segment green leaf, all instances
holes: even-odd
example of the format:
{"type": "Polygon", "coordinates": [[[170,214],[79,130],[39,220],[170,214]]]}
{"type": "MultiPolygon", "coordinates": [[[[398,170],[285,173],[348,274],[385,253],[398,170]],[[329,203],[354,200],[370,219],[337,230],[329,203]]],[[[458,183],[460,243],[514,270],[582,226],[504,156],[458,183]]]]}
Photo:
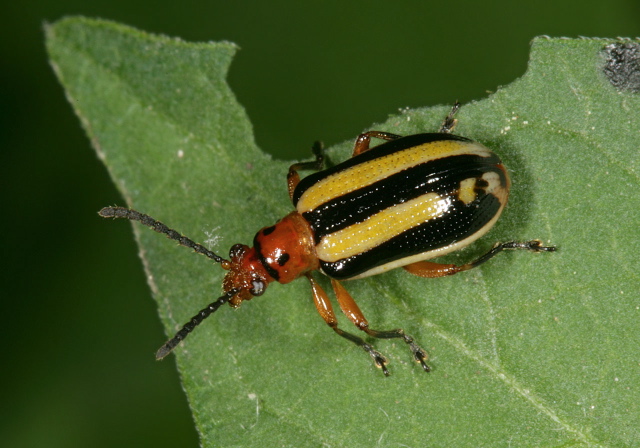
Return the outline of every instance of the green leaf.
{"type": "MultiPolygon", "coordinates": [[[[529,71],[520,79],[482,100],[462,107],[456,132],[494,148],[509,168],[514,182],[509,206],[495,228],[475,245],[447,258],[460,263],[486,251],[495,241],[538,239],[560,246],[556,254],[507,253],[472,271],[448,278],[424,281],[401,270],[346,284],[374,328],[406,328],[431,354],[432,374],[422,372],[401,342],[375,341],[375,346],[389,357],[392,376],[386,379],[359,348],[336,336],[316,314],[306,281],[271,286],[265,295],[243,305],[237,313],[226,307],[218,311],[174,351],[204,446],[413,446],[633,446],[640,442],[640,283],[638,279],[640,203],[639,183],[640,96],[625,84],[609,82],[604,70],[610,40],[539,38],[533,41],[529,71]]],[[[72,17],[47,27],[47,42],[52,64],[89,136],[129,206],[149,214],[199,241],[215,236],[212,248],[224,256],[231,244],[251,242],[255,232],[291,211],[284,178],[289,164],[271,159],[256,147],[248,117],[224,81],[236,47],[230,43],[195,44],[147,33],[109,22],[72,17]]],[[[142,257],[168,336],[219,294],[223,269],[139,225],[133,225],[142,257]]],[[[402,134],[436,131],[449,106],[410,110],[371,128],[402,134]]],[[[329,150],[333,163],[349,157],[351,141],[329,150]]],[[[340,316],[344,329],[351,324],[340,316]]]]}

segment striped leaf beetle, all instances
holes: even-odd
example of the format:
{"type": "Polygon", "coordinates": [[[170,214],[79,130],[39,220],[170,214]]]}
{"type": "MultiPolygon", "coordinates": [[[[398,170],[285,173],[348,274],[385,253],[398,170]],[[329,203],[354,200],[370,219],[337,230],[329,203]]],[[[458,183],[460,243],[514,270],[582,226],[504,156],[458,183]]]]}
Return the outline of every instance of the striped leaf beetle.
{"type": "Polygon", "coordinates": [[[312,272],[318,270],[329,277],[340,308],[359,330],[374,338],[403,340],[409,347],[415,360],[429,373],[428,354],[403,329],[373,330],[355,301],[342,285],[341,281],[371,276],[399,267],[419,277],[432,278],[451,275],[474,268],[505,249],[522,249],[535,252],[556,250],[555,246],[544,246],[538,241],[496,243],[490,251],[475,260],[462,265],[435,263],[427,260],[461,249],[484,235],[496,222],[507,202],[510,185],[509,175],[497,155],[477,142],[452,134],[457,121],[454,116],[460,106],[457,102],[441,125],[439,132],[402,136],[386,132],[370,131],[362,134],[356,139],[352,158],[325,170],[321,144],[314,145],[315,161],[292,164],[287,175],[288,191],[295,209],[275,224],[257,231],[252,247],[240,244],[232,246],[227,260],[147,215],[131,209],[107,206],[98,213],[105,218],[124,218],[137,221],[220,264],[227,272],[222,285],[224,294],[198,313],[158,350],[156,358],[163,359],[200,323],[225,303],[237,308],[244,301],[263,294],[270,282],[288,283],[302,276],[308,279],[316,308],[323,319],[336,333],[359,346],[371,356],[376,366],[388,376],[387,359],[362,338],[339,327],[328,295],[313,277],[312,272]],[[382,144],[370,148],[371,138],[385,140],[382,144]],[[301,180],[300,170],[317,171],[301,180]]]}

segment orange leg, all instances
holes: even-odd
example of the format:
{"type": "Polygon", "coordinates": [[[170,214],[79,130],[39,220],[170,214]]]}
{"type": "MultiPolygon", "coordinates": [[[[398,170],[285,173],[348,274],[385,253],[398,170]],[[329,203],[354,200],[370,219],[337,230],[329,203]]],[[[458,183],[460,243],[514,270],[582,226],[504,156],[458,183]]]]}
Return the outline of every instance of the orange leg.
{"type": "Polygon", "coordinates": [[[515,250],[520,249],[535,252],[547,251],[551,252],[556,250],[557,248],[553,246],[542,246],[542,242],[538,240],[523,242],[516,242],[514,241],[502,243],[498,243],[488,252],[472,262],[462,265],[434,263],[435,262],[421,261],[404,266],[405,270],[414,275],[425,278],[436,278],[451,275],[474,268],[487,261],[497,254],[505,250],[515,250]]]}
{"type": "Polygon", "coordinates": [[[370,149],[370,142],[372,137],[381,139],[389,141],[401,138],[401,136],[394,134],[385,132],[375,131],[370,131],[359,135],[354,145],[354,149],[352,157],[367,151],[370,149]]]}
{"type": "MultiPolygon", "coordinates": [[[[425,371],[429,373],[430,369],[425,361],[428,357],[427,353],[415,343],[413,338],[405,333],[403,329],[398,329],[383,331],[374,330],[370,328],[368,322],[360,309],[352,297],[341,284],[336,280],[332,279],[331,282],[338,301],[343,312],[358,328],[373,337],[383,339],[401,338],[404,342],[408,344],[413,354],[415,360],[420,363],[425,371]]],[[[385,366],[386,360],[383,366],[376,362],[383,370],[386,376],[388,372],[385,366]]]]}
{"type": "Polygon", "coordinates": [[[319,313],[328,325],[338,334],[348,340],[358,345],[372,357],[377,367],[381,368],[386,376],[390,375],[386,367],[387,359],[361,338],[345,331],[339,328],[336,317],[329,299],[326,293],[310,274],[305,274],[311,285],[314,302],[319,313]]]}
{"type": "MultiPolygon", "coordinates": [[[[288,188],[290,198],[292,198],[296,187],[300,181],[299,170],[322,170],[324,162],[323,146],[321,142],[315,142],[312,148],[313,152],[317,159],[312,162],[302,162],[294,164],[290,166],[287,178],[288,188]]],[[[355,142],[352,157],[368,151],[370,147],[371,138],[375,138],[390,141],[403,137],[389,132],[375,131],[369,131],[359,135],[355,142]]],[[[453,117],[461,106],[457,101],[450,112],[444,120],[439,131],[441,133],[451,133],[458,121],[453,117]]]]}
{"type": "Polygon", "coordinates": [[[453,264],[443,264],[425,261],[420,261],[404,266],[403,268],[410,273],[417,276],[425,278],[436,278],[455,274],[461,271],[461,267],[453,264]]]}
{"type": "Polygon", "coordinates": [[[299,170],[315,170],[317,171],[322,169],[324,165],[324,157],[323,146],[321,142],[317,141],[312,147],[312,151],[316,158],[316,160],[312,162],[302,162],[291,165],[288,172],[287,178],[288,190],[290,198],[293,199],[293,195],[296,187],[300,181],[299,170]]]}
{"type": "MultiPolygon", "coordinates": [[[[389,141],[401,138],[401,136],[396,134],[378,131],[370,131],[359,135],[355,142],[354,149],[352,156],[356,156],[369,150],[371,138],[376,138],[389,141]]],[[[438,132],[447,134],[451,133],[457,124],[457,120],[454,117],[460,107],[460,103],[456,101],[448,115],[444,119],[438,132]]]]}

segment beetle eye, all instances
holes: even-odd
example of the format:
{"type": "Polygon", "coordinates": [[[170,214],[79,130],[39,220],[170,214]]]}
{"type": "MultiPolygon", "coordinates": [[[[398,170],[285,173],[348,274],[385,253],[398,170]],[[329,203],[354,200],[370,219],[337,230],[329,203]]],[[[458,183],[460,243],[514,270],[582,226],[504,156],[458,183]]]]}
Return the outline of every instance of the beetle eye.
{"type": "Polygon", "coordinates": [[[266,288],[266,286],[264,282],[260,280],[255,279],[253,280],[252,281],[252,287],[249,292],[254,296],[259,296],[263,294],[266,288]]]}

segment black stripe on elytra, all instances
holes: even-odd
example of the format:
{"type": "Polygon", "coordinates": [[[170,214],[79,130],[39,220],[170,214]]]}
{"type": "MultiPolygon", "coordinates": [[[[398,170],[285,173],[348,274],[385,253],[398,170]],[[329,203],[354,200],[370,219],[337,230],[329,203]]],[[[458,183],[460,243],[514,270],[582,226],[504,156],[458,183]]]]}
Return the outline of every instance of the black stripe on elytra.
{"type": "Polygon", "coordinates": [[[278,281],[280,277],[278,271],[271,267],[263,255],[261,250],[261,246],[257,238],[258,234],[256,234],[256,237],[254,237],[253,245],[256,251],[257,256],[259,260],[264,267],[267,272],[274,280],[278,281]]]}
{"type": "Polygon", "coordinates": [[[504,172],[496,166],[501,162],[497,156],[484,157],[471,154],[464,154],[439,159],[416,165],[374,183],[331,200],[308,212],[303,213],[303,217],[308,221],[313,229],[316,243],[323,237],[362,221],[371,216],[388,208],[411,200],[428,193],[437,193],[441,195],[451,195],[458,190],[462,180],[470,178],[478,178],[487,172],[496,172],[505,186],[507,182],[504,172]]]}
{"type": "Polygon", "coordinates": [[[425,133],[411,135],[388,141],[374,147],[363,153],[348,159],[341,163],[325,170],[314,173],[302,179],[295,189],[293,197],[293,203],[295,207],[298,201],[303,193],[314,184],[331,175],[356,165],[399,151],[427,143],[438,141],[448,141],[452,140],[456,141],[471,142],[469,139],[455,135],[440,133],[425,133]]]}
{"type": "Polygon", "coordinates": [[[327,262],[320,260],[320,265],[323,272],[330,277],[340,280],[348,279],[374,268],[396,260],[447,246],[470,236],[486,225],[498,212],[501,206],[499,199],[494,194],[487,194],[466,205],[461,200],[453,200],[450,212],[439,218],[426,222],[407,231],[366,252],[333,262],[327,262]]]}

